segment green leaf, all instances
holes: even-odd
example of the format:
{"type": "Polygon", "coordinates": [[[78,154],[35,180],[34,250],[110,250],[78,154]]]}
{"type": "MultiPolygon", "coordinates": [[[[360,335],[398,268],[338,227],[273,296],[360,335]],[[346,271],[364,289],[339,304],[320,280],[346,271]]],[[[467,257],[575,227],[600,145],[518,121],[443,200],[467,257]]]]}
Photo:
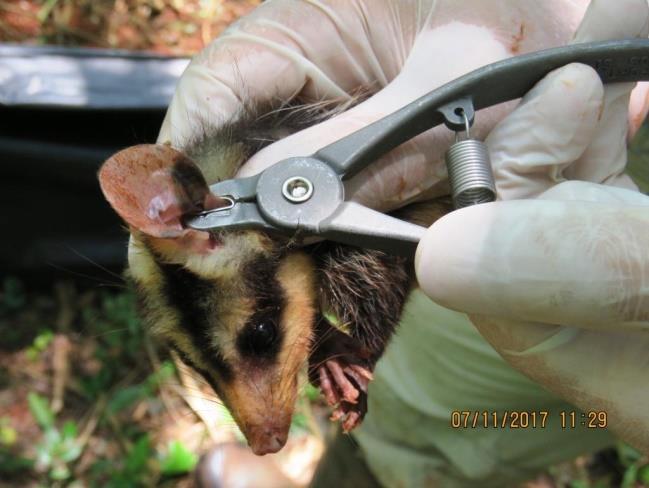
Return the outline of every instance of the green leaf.
{"type": "Polygon", "coordinates": [[[65,422],[62,429],[62,433],[64,440],[67,439],[72,439],[76,438],[77,434],[77,426],[75,422],[69,420],[65,422]]]}
{"type": "Polygon", "coordinates": [[[617,451],[620,461],[626,468],[634,464],[642,457],[641,453],[632,447],[624,443],[620,442],[617,446],[617,451]]]}
{"type": "Polygon", "coordinates": [[[175,369],[173,365],[170,361],[166,361],[161,364],[159,369],[148,377],[146,381],[146,384],[150,394],[153,394],[159,387],[162,383],[170,379],[175,373],[175,369]]]}
{"type": "Polygon", "coordinates": [[[54,415],[47,404],[46,400],[42,397],[35,393],[31,392],[28,395],[28,403],[31,414],[39,425],[44,429],[48,429],[54,426],[54,415]]]}
{"type": "Polygon", "coordinates": [[[649,465],[644,465],[639,469],[637,477],[638,481],[639,481],[643,484],[649,486],[649,465]]]}
{"type": "Polygon", "coordinates": [[[0,417],[0,447],[5,446],[10,446],[14,444],[17,440],[17,434],[16,430],[12,427],[10,423],[10,419],[6,417],[0,417]]]}
{"type": "Polygon", "coordinates": [[[308,383],[304,389],[304,393],[306,397],[309,401],[313,402],[317,401],[320,397],[320,389],[308,383]]]}
{"type": "Polygon", "coordinates": [[[60,459],[65,462],[70,462],[76,460],[80,456],[82,452],[81,448],[76,441],[71,442],[67,442],[62,446],[62,451],[60,454],[60,459]]]}
{"type": "Polygon", "coordinates": [[[634,488],[637,477],[638,468],[634,465],[630,465],[626,470],[622,479],[621,488],[634,488]]]}
{"type": "Polygon", "coordinates": [[[187,473],[193,470],[198,461],[198,456],[190,451],[179,441],[172,441],[169,445],[167,453],[161,457],[160,464],[161,473],[166,476],[172,476],[187,473]]]}
{"type": "Polygon", "coordinates": [[[127,455],[124,471],[137,478],[145,471],[147,462],[151,454],[151,449],[149,437],[145,434],[138,439],[127,455]]]}
{"type": "Polygon", "coordinates": [[[308,420],[306,415],[300,412],[296,412],[293,416],[291,422],[291,429],[296,429],[304,431],[308,431],[308,420]]]}
{"type": "Polygon", "coordinates": [[[33,460],[17,456],[6,450],[0,447],[0,474],[11,475],[24,470],[32,469],[34,464],[33,460]]]}
{"type": "Polygon", "coordinates": [[[50,330],[44,330],[39,333],[36,337],[33,342],[33,346],[39,353],[45,350],[53,340],[54,336],[53,332],[50,330]]]}
{"type": "Polygon", "coordinates": [[[581,480],[574,480],[570,482],[570,488],[589,488],[589,484],[587,481],[581,480]]]}
{"type": "Polygon", "coordinates": [[[49,473],[51,479],[60,481],[70,478],[71,473],[68,467],[64,464],[58,464],[51,469],[49,473]]]}
{"type": "Polygon", "coordinates": [[[42,24],[49,16],[51,12],[54,8],[58,2],[58,0],[46,0],[44,4],[41,8],[37,13],[37,17],[38,21],[42,24]]]}
{"type": "Polygon", "coordinates": [[[142,385],[135,385],[117,392],[109,401],[107,407],[107,411],[112,414],[114,414],[130,406],[142,398],[146,396],[147,391],[142,385]]]}

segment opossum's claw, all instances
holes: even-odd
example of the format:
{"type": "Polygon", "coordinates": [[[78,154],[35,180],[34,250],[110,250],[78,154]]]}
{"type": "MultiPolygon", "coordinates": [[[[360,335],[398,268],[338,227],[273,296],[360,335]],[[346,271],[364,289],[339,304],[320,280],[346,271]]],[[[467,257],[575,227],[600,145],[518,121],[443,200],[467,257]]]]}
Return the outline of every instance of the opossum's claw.
{"type": "Polygon", "coordinates": [[[335,409],[330,417],[330,421],[341,421],[343,432],[348,433],[360,425],[367,411],[367,393],[358,391],[359,395],[357,399],[354,403],[348,402],[342,399],[335,409]]]}
{"type": "Polygon", "coordinates": [[[332,327],[323,319],[318,325],[313,349],[309,358],[310,365],[309,372],[309,379],[315,386],[319,386],[328,405],[336,407],[331,416],[332,421],[342,420],[343,432],[349,432],[361,423],[367,411],[367,395],[369,382],[373,379],[371,369],[374,363],[368,357],[367,353],[357,340],[332,327]]]}
{"type": "Polygon", "coordinates": [[[355,404],[360,394],[356,387],[350,382],[346,373],[341,365],[342,361],[333,359],[326,361],[326,365],[334,380],[334,381],[344,400],[349,403],[355,404]]]}
{"type": "Polygon", "coordinates": [[[352,411],[347,414],[347,416],[342,425],[343,431],[344,433],[348,433],[361,424],[363,416],[358,412],[352,411]]]}
{"type": "Polygon", "coordinates": [[[320,366],[318,370],[320,382],[320,387],[327,402],[331,407],[339,403],[340,399],[338,393],[334,387],[330,378],[330,374],[325,366],[320,366]]]}
{"type": "Polygon", "coordinates": [[[363,393],[367,393],[369,383],[373,378],[371,372],[361,366],[352,364],[345,367],[343,371],[348,376],[352,378],[363,393]]]}
{"type": "Polygon", "coordinates": [[[343,432],[347,433],[360,425],[367,411],[367,391],[371,375],[371,372],[362,366],[354,364],[349,364],[343,359],[331,359],[319,368],[320,386],[329,405],[337,405],[329,420],[336,421],[342,420],[342,426],[343,432]]]}
{"type": "Polygon", "coordinates": [[[330,417],[331,421],[335,422],[339,420],[345,416],[345,413],[342,407],[338,406],[332,413],[330,417]]]}
{"type": "Polygon", "coordinates": [[[368,382],[373,380],[374,379],[373,374],[370,370],[360,365],[356,364],[351,364],[349,367],[355,372],[360,375],[364,377],[368,382]]]}

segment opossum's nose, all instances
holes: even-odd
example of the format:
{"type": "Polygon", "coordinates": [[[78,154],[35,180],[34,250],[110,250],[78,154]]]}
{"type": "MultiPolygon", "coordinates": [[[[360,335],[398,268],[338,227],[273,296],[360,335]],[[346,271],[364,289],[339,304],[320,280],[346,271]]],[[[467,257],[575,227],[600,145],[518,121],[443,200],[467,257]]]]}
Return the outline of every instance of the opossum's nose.
{"type": "Polygon", "coordinates": [[[288,428],[271,426],[265,426],[267,427],[262,427],[250,441],[250,447],[256,455],[263,455],[278,452],[286,443],[288,435],[288,428]]]}

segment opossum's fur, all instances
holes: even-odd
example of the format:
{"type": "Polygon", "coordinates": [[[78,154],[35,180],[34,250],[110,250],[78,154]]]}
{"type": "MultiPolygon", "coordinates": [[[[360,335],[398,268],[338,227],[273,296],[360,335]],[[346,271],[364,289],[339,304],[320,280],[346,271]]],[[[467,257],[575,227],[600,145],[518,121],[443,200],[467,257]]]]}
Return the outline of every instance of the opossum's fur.
{"type": "Polygon", "coordinates": [[[359,90],[355,95],[343,100],[330,100],[308,103],[293,102],[273,103],[255,103],[247,100],[236,116],[227,121],[212,121],[206,118],[198,121],[194,135],[179,148],[200,167],[208,184],[231,178],[246,160],[265,147],[280,139],[342,113],[366,98],[367,93],[359,90]]]}

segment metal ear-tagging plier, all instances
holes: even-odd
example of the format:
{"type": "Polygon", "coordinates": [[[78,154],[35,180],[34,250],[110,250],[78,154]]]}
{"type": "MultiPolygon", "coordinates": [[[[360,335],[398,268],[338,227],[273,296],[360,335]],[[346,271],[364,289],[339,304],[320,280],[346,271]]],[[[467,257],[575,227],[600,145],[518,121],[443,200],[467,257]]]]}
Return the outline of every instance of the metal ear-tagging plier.
{"type": "MultiPolygon", "coordinates": [[[[230,206],[200,213],[184,222],[188,227],[199,230],[258,229],[288,235],[312,235],[356,246],[382,250],[397,255],[413,256],[418,242],[426,229],[381,213],[345,199],[344,182],[394,148],[423,132],[444,123],[448,128],[457,132],[467,130],[473,123],[477,110],[521,97],[550,71],[574,62],[594,67],[604,83],[627,82],[649,80],[649,39],[631,39],[580,44],[545,50],[504,60],[478,69],[433,91],[385,117],[321,149],[311,156],[288,158],[251,177],[223,181],[210,186],[213,194],[230,199],[230,206]]],[[[495,188],[487,183],[476,192],[457,189],[464,183],[449,173],[454,202],[463,201],[462,206],[496,200],[495,188]]],[[[491,174],[488,158],[478,170],[491,174]]]]}

